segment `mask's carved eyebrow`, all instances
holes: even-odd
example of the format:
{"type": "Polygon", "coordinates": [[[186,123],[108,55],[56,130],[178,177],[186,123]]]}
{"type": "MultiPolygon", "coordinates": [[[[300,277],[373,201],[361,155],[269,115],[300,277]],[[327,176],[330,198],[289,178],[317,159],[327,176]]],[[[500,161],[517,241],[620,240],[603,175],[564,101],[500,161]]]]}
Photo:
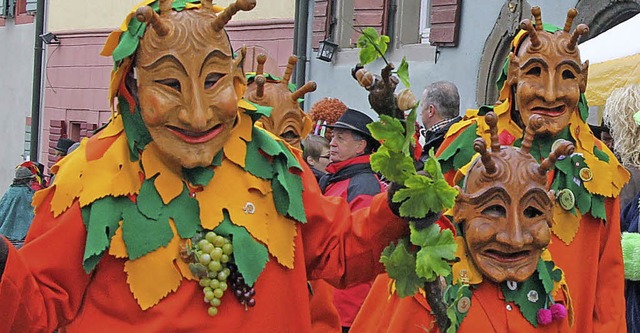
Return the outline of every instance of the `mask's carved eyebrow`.
{"type": "Polygon", "coordinates": [[[470,203],[475,206],[481,206],[495,199],[501,200],[507,204],[511,204],[511,198],[508,192],[504,188],[500,187],[493,187],[488,190],[476,193],[470,198],[470,203]]]}
{"type": "Polygon", "coordinates": [[[565,59],[559,63],[557,67],[559,67],[566,64],[567,65],[571,66],[575,71],[579,73],[581,72],[581,68],[579,64],[573,60],[569,59],[565,59]]]}
{"type": "Polygon", "coordinates": [[[218,58],[222,60],[232,59],[230,55],[225,53],[220,50],[216,49],[209,53],[206,57],[201,66],[199,75],[202,75],[203,69],[204,71],[204,66],[208,63],[211,58],[218,58]]]}
{"type": "Polygon", "coordinates": [[[534,188],[527,191],[522,197],[520,201],[520,205],[526,205],[529,201],[533,201],[543,207],[547,206],[552,204],[550,199],[546,191],[540,188],[534,188]]]}
{"type": "Polygon", "coordinates": [[[182,72],[186,75],[188,73],[183,65],[174,55],[170,54],[166,54],[155,61],[149,65],[144,66],[140,66],[145,70],[149,70],[153,69],[157,67],[162,63],[166,61],[172,62],[173,63],[179,67],[182,72]]]}
{"type": "Polygon", "coordinates": [[[520,69],[523,69],[534,64],[538,64],[543,67],[543,68],[548,70],[548,65],[546,61],[544,59],[536,57],[533,57],[529,59],[521,66],[520,65],[520,69]]]}

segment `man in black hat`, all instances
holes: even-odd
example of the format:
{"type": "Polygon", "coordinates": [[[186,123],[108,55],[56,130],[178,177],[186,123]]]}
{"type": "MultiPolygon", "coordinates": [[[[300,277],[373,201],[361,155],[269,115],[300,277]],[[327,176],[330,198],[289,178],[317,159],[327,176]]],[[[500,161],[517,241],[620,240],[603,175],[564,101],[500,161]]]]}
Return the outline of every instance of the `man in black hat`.
{"type": "MultiPolygon", "coordinates": [[[[373,196],[385,190],[386,186],[372,170],[370,164],[370,156],[379,146],[379,142],[372,137],[366,125],[374,121],[371,117],[359,111],[348,108],[335,124],[326,126],[333,129],[333,136],[330,143],[330,163],[326,169],[328,173],[320,179],[320,186],[325,196],[340,196],[348,200],[351,211],[370,206],[373,196]]],[[[334,290],[334,304],[338,311],[344,332],[348,331],[365,298],[369,291],[372,282],[357,284],[345,290],[334,290]]]]}
{"type": "Polygon", "coordinates": [[[56,147],[54,148],[56,156],[57,157],[61,158],[67,155],[67,152],[70,147],[76,142],[68,138],[60,138],[57,142],[56,147]]]}

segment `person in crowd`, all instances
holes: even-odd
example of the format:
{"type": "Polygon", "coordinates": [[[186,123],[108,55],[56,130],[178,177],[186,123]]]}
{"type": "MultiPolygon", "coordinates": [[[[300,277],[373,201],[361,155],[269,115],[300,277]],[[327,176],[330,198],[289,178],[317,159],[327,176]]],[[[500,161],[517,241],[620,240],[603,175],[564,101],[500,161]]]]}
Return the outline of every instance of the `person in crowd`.
{"type": "Polygon", "coordinates": [[[23,244],[34,216],[34,212],[31,203],[35,191],[32,187],[32,183],[37,181],[35,175],[27,168],[22,166],[18,166],[15,172],[15,176],[12,183],[0,200],[0,234],[4,235],[17,249],[21,248],[23,244]]]}
{"type": "MultiPolygon", "coordinates": [[[[373,119],[364,113],[353,109],[347,109],[343,115],[332,125],[327,125],[332,131],[333,137],[330,142],[329,155],[331,163],[326,167],[327,173],[320,180],[320,186],[324,195],[341,197],[347,200],[352,211],[370,206],[375,195],[385,190],[386,186],[372,170],[370,164],[370,155],[379,147],[379,143],[372,137],[367,125],[373,122],[373,119]]],[[[334,303],[338,311],[344,332],[349,330],[371,286],[372,280],[341,290],[336,290],[334,294],[334,303]]]]}
{"type": "Polygon", "coordinates": [[[257,3],[252,0],[239,0],[222,9],[209,0],[147,1],[131,12],[122,27],[108,36],[103,53],[114,58],[110,97],[119,99],[109,124],[52,168],[57,181],[34,196],[35,217],[24,246],[19,252],[7,241],[0,238],[0,331],[24,332],[63,329],[67,332],[117,331],[122,332],[228,331],[233,332],[311,332],[308,280],[322,279],[340,288],[371,280],[384,269],[377,259],[385,246],[408,232],[408,224],[388,206],[390,193],[381,193],[372,198],[369,206],[352,213],[344,198],[322,195],[315,178],[298,151],[253,123],[261,117],[255,107],[242,98],[246,82],[243,66],[245,51],[234,52],[224,27],[238,10],[251,10],[257,3]]]}
{"type": "Polygon", "coordinates": [[[317,179],[319,181],[322,176],[327,173],[326,168],[330,161],[329,148],[330,150],[329,142],[325,137],[317,135],[309,135],[302,141],[303,153],[303,157],[313,172],[317,179]]]}
{"type": "Polygon", "coordinates": [[[68,138],[63,137],[57,140],[56,147],[54,147],[54,148],[56,159],[58,160],[67,155],[68,153],[69,148],[76,143],[76,142],[68,138]]]}
{"type": "Polygon", "coordinates": [[[446,81],[438,81],[427,86],[423,93],[421,104],[421,118],[423,126],[422,134],[424,141],[421,157],[422,163],[428,158],[430,149],[437,150],[442,143],[445,135],[452,124],[462,119],[459,115],[460,113],[460,99],[457,87],[454,83],[446,81]]]}
{"type": "Polygon", "coordinates": [[[625,271],[626,320],[629,333],[640,333],[640,235],[638,225],[640,217],[639,211],[640,207],[640,189],[638,185],[640,173],[640,125],[634,119],[634,114],[640,111],[640,85],[634,84],[613,91],[606,101],[603,118],[609,129],[612,148],[623,164],[631,173],[631,181],[623,189],[620,195],[620,199],[623,209],[621,217],[622,242],[625,271]]]}
{"type": "Polygon", "coordinates": [[[34,174],[35,178],[33,182],[31,182],[31,188],[35,191],[42,189],[46,187],[47,181],[44,175],[44,166],[42,163],[30,161],[26,161],[19,165],[27,168],[34,174]]]}
{"type": "MultiPolygon", "coordinates": [[[[542,126],[535,131],[530,153],[538,162],[546,161],[562,139],[574,144],[575,152],[559,159],[548,173],[550,187],[555,192],[557,203],[553,209],[553,222],[551,226],[551,241],[548,247],[555,263],[563,270],[566,283],[571,290],[574,318],[574,324],[567,332],[622,332],[626,331],[624,288],[624,275],[620,237],[620,211],[618,194],[630,176],[610,150],[592,134],[587,123],[588,107],[584,94],[587,82],[588,62],[581,62],[577,40],[589,30],[583,23],[571,32],[577,10],[568,10],[566,22],[562,28],[543,23],[540,7],[532,7],[533,20],[522,20],[522,28],[513,39],[510,56],[498,81],[501,97],[496,105],[482,107],[478,110],[468,110],[463,119],[451,127],[436,155],[448,182],[463,187],[474,154],[474,139],[481,137],[488,141],[490,134],[486,116],[492,110],[497,117],[498,142],[502,146],[521,146],[525,128],[532,114],[542,116],[542,126]]],[[[394,307],[396,312],[412,312],[417,316],[426,310],[424,296],[401,298],[394,307]]],[[[395,326],[403,324],[391,315],[379,323],[380,331],[396,332],[401,330],[395,326]]],[[[383,281],[372,288],[370,295],[387,296],[392,299],[398,295],[390,294],[388,284],[383,281]]],[[[493,309],[495,318],[509,318],[514,305],[493,309]]]]}

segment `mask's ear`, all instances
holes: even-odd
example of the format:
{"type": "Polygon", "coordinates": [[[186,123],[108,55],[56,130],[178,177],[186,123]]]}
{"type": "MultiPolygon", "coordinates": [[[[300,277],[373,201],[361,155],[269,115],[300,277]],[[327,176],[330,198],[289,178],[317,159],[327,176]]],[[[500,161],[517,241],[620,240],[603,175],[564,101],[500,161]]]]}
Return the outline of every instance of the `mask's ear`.
{"type": "Polygon", "coordinates": [[[580,72],[581,78],[579,84],[580,92],[583,93],[586,91],[587,81],[588,77],[588,73],[589,61],[587,60],[582,64],[581,69],[581,74],[580,72]]]}
{"type": "Polygon", "coordinates": [[[244,95],[247,87],[247,82],[246,77],[244,71],[244,63],[246,56],[246,46],[243,46],[239,51],[237,57],[233,61],[233,68],[232,68],[234,80],[234,88],[236,92],[239,101],[244,95]]]}

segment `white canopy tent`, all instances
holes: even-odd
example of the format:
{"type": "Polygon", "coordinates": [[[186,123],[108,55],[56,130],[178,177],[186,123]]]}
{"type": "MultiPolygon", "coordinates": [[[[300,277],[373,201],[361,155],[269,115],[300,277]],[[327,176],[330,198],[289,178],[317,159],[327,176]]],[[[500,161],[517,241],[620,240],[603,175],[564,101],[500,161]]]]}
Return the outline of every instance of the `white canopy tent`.
{"type": "Polygon", "coordinates": [[[582,61],[589,60],[589,71],[586,95],[589,105],[593,107],[603,106],[613,90],[632,84],[640,83],[640,13],[601,34],[579,45],[582,61]]]}

